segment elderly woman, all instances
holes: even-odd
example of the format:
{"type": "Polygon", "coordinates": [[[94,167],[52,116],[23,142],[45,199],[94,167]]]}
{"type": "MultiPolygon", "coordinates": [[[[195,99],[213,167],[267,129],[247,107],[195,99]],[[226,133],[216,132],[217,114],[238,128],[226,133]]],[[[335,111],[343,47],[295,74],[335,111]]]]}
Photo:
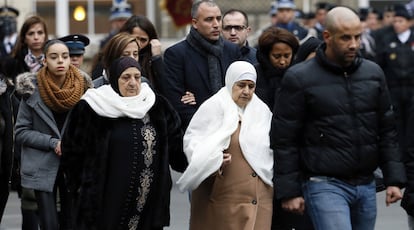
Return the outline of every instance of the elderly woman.
{"type": "Polygon", "coordinates": [[[70,190],[75,193],[75,220],[74,229],[80,230],[109,229],[135,229],[150,230],[161,229],[169,224],[170,189],[172,184],[169,165],[177,171],[183,171],[186,166],[185,156],[182,152],[182,134],[178,115],[164,98],[155,94],[147,83],[141,83],[141,68],[137,61],[130,57],[121,57],[113,62],[109,70],[109,85],[104,85],[96,89],[88,90],[73,110],[62,141],[63,162],[70,190]]]}
{"type": "Polygon", "coordinates": [[[243,61],[237,61],[230,65],[226,73],[226,85],[208,100],[203,103],[193,117],[184,136],[184,150],[190,164],[177,183],[181,191],[192,190],[190,228],[195,230],[212,229],[271,229],[273,186],[272,180],[273,172],[273,153],[269,146],[269,133],[272,114],[267,106],[255,94],[256,71],[250,63],[243,61]]]}

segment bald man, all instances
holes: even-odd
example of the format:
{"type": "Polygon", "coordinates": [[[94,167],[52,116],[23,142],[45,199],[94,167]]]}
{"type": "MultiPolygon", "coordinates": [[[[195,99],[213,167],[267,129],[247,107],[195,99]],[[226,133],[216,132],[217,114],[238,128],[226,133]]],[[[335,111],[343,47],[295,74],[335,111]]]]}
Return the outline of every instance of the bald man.
{"type": "Polygon", "coordinates": [[[291,67],[285,74],[279,94],[275,101],[271,133],[271,144],[275,154],[275,186],[277,199],[283,199],[282,206],[287,210],[301,214],[306,209],[314,224],[315,229],[322,230],[340,229],[345,230],[374,230],[376,216],[376,189],[373,172],[379,166],[383,170],[386,187],[386,204],[388,205],[401,199],[402,195],[400,189],[407,182],[401,154],[398,150],[396,124],[384,73],[378,65],[358,55],[362,27],[358,16],[347,7],[337,7],[328,12],[326,20],[326,28],[323,33],[324,42],[317,50],[315,58],[291,67]]]}

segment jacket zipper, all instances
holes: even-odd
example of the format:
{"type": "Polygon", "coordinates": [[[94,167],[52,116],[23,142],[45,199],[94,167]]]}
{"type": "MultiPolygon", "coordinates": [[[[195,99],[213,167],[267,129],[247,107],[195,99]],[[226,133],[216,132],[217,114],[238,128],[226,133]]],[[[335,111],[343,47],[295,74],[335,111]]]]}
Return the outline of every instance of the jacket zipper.
{"type": "Polygon", "coordinates": [[[355,149],[358,162],[359,162],[360,154],[359,136],[359,132],[357,132],[358,127],[357,122],[354,94],[351,88],[351,80],[347,72],[344,72],[344,77],[346,81],[346,87],[349,97],[348,102],[349,100],[349,104],[351,111],[352,124],[351,130],[353,149],[355,149]]]}

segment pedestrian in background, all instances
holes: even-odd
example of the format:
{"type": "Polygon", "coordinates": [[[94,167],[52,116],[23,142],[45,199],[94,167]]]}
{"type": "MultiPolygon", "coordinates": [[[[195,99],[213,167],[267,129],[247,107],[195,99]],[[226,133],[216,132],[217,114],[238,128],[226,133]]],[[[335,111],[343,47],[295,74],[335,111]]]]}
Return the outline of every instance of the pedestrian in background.
{"type": "Polygon", "coordinates": [[[274,25],[277,27],[282,28],[287,30],[296,36],[300,42],[302,42],[306,40],[309,36],[316,36],[316,31],[314,31],[312,27],[308,29],[304,27],[297,22],[296,23],[295,18],[296,6],[293,0],[277,0],[277,13],[276,15],[277,19],[277,23],[274,25]]]}
{"type": "Polygon", "coordinates": [[[19,15],[19,11],[15,8],[8,6],[4,6],[0,7],[0,32],[1,30],[0,37],[0,58],[6,57],[10,55],[16,42],[18,34],[17,31],[17,18],[19,15]]]}
{"type": "Polygon", "coordinates": [[[259,63],[255,65],[258,76],[256,88],[256,93],[268,106],[272,111],[273,109],[275,93],[279,90],[284,73],[291,65],[299,45],[297,38],[291,33],[284,29],[276,27],[270,27],[261,34],[258,40],[258,47],[257,58],[259,63]]]}
{"type": "Polygon", "coordinates": [[[113,0],[112,5],[110,9],[110,15],[109,19],[110,31],[108,35],[100,42],[100,49],[104,48],[108,41],[112,39],[113,36],[117,34],[128,18],[132,16],[132,10],[130,4],[127,3],[127,0],[113,0]]]}
{"type": "Polygon", "coordinates": [[[109,68],[113,61],[118,58],[124,56],[129,56],[133,58],[138,62],[139,58],[139,45],[137,40],[135,36],[129,34],[124,32],[125,33],[118,33],[107,43],[98,60],[95,60],[94,66],[96,70],[92,72],[100,73],[99,77],[93,80],[94,87],[97,88],[101,86],[109,83],[109,68]]]}
{"type": "Polygon", "coordinates": [[[153,89],[160,90],[160,79],[162,79],[162,75],[164,72],[164,65],[162,55],[162,45],[160,41],[156,30],[154,26],[150,20],[146,17],[141,15],[132,15],[126,22],[120,30],[120,32],[126,32],[136,37],[139,45],[139,62],[142,68],[142,75],[148,79],[153,87],[153,89]]]}
{"type": "Polygon", "coordinates": [[[413,48],[414,40],[414,31],[412,27],[412,16],[403,4],[394,6],[395,14],[391,29],[387,31],[385,29],[377,38],[380,45],[377,50],[377,59],[379,64],[383,69],[385,73],[393,104],[396,113],[398,128],[398,134],[401,153],[406,157],[405,163],[408,181],[401,204],[407,213],[408,217],[409,228],[414,230],[414,182],[413,178],[414,154],[414,135],[413,131],[414,127],[414,67],[412,61],[414,58],[414,52],[413,48]]]}
{"type": "Polygon", "coordinates": [[[48,39],[48,33],[46,24],[43,18],[39,16],[31,16],[25,20],[20,30],[16,43],[10,56],[1,60],[1,70],[3,74],[10,78],[14,80],[18,74],[25,72],[37,72],[43,65],[44,56],[43,51],[43,47],[45,43],[48,39]]]}
{"type": "Polygon", "coordinates": [[[285,74],[280,91],[275,102],[271,133],[271,146],[275,153],[276,163],[275,185],[277,199],[282,199],[282,208],[302,215],[306,208],[316,230],[355,229],[374,230],[376,217],[376,189],[373,171],[379,166],[383,170],[386,187],[386,205],[397,202],[402,196],[400,188],[406,184],[406,177],[402,155],[398,150],[397,132],[394,114],[384,74],[379,65],[358,56],[362,27],[359,17],[351,9],[344,7],[336,7],[328,12],[324,34],[324,42],[318,49],[315,58],[292,66],[285,74]]]}
{"type": "Polygon", "coordinates": [[[72,34],[60,38],[58,39],[65,42],[69,49],[71,64],[80,69],[82,67],[84,60],[85,47],[89,45],[90,41],[89,38],[83,35],[79,34],[72,34]]]}
{"type": "Polygon", "coordinates": [[[300,45],[295,55],[293,62],[293,64],[297,64],[312,58],[316,55],[316,51],[319,46],[322,42],[323,41],[315,37],[309,37],[307,40],[300,45]]]}

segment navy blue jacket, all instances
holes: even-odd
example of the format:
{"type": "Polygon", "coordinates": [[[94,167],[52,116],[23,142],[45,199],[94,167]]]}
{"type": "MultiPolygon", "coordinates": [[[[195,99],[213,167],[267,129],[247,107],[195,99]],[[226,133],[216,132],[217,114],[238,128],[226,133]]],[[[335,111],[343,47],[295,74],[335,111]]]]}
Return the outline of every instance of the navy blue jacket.
{"type": "MultiPolygon", "coordinates": [[[[198,107],[207,99],[215,93],[210,87],[209,72],[207,58],[192,48],[186,40],[180,42],[167,49],[164,54],[164,67],[165,73],[161,82],[161,89],[164,96],[168,99],[179,114],[182,121],[182,127],[185,130],[198,107]],[[186,90],[192,92],[195,96],[197,104],[195,105],[189,105],[181,102],[181,97],[185,94],[186,90]]],[[[238,46],[225,40],[223,53],[221,59],[222,84],[224,87],[224,76],[229,65],[240,57],[240,50],[238,46]]]]}

